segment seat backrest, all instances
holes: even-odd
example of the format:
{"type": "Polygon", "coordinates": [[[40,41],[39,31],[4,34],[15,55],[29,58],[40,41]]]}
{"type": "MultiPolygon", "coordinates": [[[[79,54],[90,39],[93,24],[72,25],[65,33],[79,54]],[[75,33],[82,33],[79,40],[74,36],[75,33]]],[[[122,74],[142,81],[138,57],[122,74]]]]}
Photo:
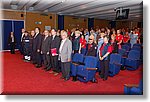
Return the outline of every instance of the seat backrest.
{"type": "Polygon", "coordinates": [[[131,43],[126,43],[123,45],[128,45],[131,49],[131,43]]]}
{"type": "Polygon", "coordinates": [[[119,54],[111,54],[110,57],[110,63],[116,63],[120,64],[121,62],[121,55],[119,54]]]}
{"type": "Polygon", "coordinates": [[[141,47],[142,45],[137,43],[133,45],[134,46],[132,47],[137,46],[141,47]]]}
{"type": "Polygon", "coordinates": [[[141,78],[139,85],[140,90],[143,90],[143,80],[141,78]]]}
{"type": "Polygon", "coordinates": [[[130,46],[126,45],[122,45],[122,49],[126,49],[124,50],[129,51],[130,50],[130,46]]]}
{"type": "Polygon", "coordinates": [[[74,55],[72,61],[75,62],[83,62],[84,59],[84,55],[82,54],[77,53],[75,54],[74,55]]]}
{"type": "Polygon", "coordinates": [[[125,55],[126,51],[125,49],[119,49],[118,52],[118,54],[122,55],[121,56],[125,55]]]}
{"type": "Polygon", "coordinates": [[[141,51],[141,47],[139,46],[133,46],[131,50],[134,50],[141,51]]]}
{"type": "Polygon", "coordinates": [[[86,67],[92,68],[96,68],[97,64],[97,58],[92,56],[85,56],[84,62],[86,67]]]}
{"type": "Polygon", "coordinates": [[[130,50],[128,56],[128,58],[132,59],[136,59],[139,60],[140,58],[140,51],[134,50],[130,50]]]}

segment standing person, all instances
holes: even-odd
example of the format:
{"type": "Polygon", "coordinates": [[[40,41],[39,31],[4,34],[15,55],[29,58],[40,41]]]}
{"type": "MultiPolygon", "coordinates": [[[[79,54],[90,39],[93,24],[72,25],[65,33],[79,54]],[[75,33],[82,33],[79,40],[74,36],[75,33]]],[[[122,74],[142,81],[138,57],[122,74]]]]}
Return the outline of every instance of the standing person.
{"type": "Polygon", "coordinates": [[[14,32],[11,32],[8,38],[8,45],[10,46],[11,54],[15,54],[15,51],[16,39],[14,35],[14,32]]]}
{"type": "Polygon", "coordinates": [[[109,58],[111,51],[112,53],[112,48],[108,41],[109,41],[109,36],[104,36],[104,42],[99,50],[100,50],[99,53],[100,51],[99,56],[101,68],[101,73],[99,73],[100,77],[104,79],[102,80],[107,80],[108,76],[109,68],[109,58]]]}
{"type": "Polygon", "coordinates": [[[50,49],[51,39],[49,35],[49,31],[47,30],[45,30],[44,32],[44,36],[45,34],[43,41],[42,39],[41,53],[43,57],[44,64],[45,68],[44,69],[45,71],[49,71],[51,67],[50,58],[50,49]]]}
{"type": "Polygon", "coordinates": [[[66,31],[62,31],[61,34],[62,41],[61,42],[59,50],[59,58],[61,62],[61,65],[62,77],[60,77],[66,81],[69,80],[70,76],[70,64],[71,60],[72,46],[72,42],[68,39],[68,35],[66,31]]]}
{"type": "Polygon", "coordinates": [[[90,35],[88,44],[86,46],[86,52],[87,50],[86,56],[95,56],[96,58],[97,46],[95,43],[95,42],[94,38],[95,40],[94,35],[90,35]]]}
{"type": "Polygon", "coordinates": [[[23,48],[23,41],[22,43],[23,39],[25,30],[23,27],[21,30],[22,33],[21,38],[20,48],[20,52],[23,56],[23,51],[24,53],[23,48]]]}
{"type": "Polygon", "coordinates": [[[122,39],[123,41],[123,36],[121,34],[120,30],[117,30],[116,40],[117,42],[118,48],[121,49],[122,39]]]}
{"type": "Polygon", "coordinates": [[[131,47],[132,49],[133,45],[137,43],[138,37],[138,33],[137,35],[135,31],[133,31],[133,33],[132,31],[130,35],[129,33],[130,39],[131,47]]]}
{"type": "Polygon", "coordinates": [[[32,64],[34,59],[35,59],[33,55],[33,40],[35,33],[35,32],[36,31],[32,30],[30,36],[30,48],[31,58],[32,64]]]}
{"type": "Polygon", "coordinates": [[[83,34],[82,36],[81,34],[80,42],[79,53],[85,54],[86,52],[86,41],[83,34]]]}
{"type": "Polygon", "coordinates": [[[124,44],[129,42],[130,37],[129,36],[128,32],[126,32],[123,36],[123,42],[124,44]]]}
{"type": "Polygon", "coordinates": [[[51,54],[51,61],[52,67],[53,69],[51,70],[54,70],[49,73],[53,73],[55,76],[59,74],[60,70],[58,66],[58,55],[60,43],[60,37],[57,36],[56,33],[57,32],[56,29],[53,28],[51,31],[51,44],[50,48],[51,54]]]}
{"type": "Polygon", "coordinates": [[[23,50],[24,52],[23,51],[24,55],[24,61],[28,62],[29,60],[30,62],[30,37],[27,31],[24,32],[24,37],[22,39],[23,46],[23,50]]]}
{"type": "MultiPolygon", "coordinates": [[[[105,34],[106,33],[102,32],[100,34],[100,38],[98,38],[97,45],[98,49],[100,48],[104,41],[103,42],[103,38],[105,34]]],[[[99,53],[99,49],[98,51],[97,49],[97,55],[99,53]]]]}
{"type": "Polygon", "coordinates": [[[80,36],[81,32],[78,30],[76,31],[75,32],[75,39],[73,41],[73,52],[74,54],[79,52],[80,42],[80,36]]]}
{"type": "Polygon", "coordinates": [[[37,27],[35,29],[35,35],[33,41],[33,55],[35,59],[36,60],[32,63],[37,65],[35,65],[36,67],[37,68],[43,67],[42,66],[42,62],[41,55],[40,51],[41,53],[41,47],[42,39],[42,35],[40,33],[40,29],[41,28],[37,27]]]}

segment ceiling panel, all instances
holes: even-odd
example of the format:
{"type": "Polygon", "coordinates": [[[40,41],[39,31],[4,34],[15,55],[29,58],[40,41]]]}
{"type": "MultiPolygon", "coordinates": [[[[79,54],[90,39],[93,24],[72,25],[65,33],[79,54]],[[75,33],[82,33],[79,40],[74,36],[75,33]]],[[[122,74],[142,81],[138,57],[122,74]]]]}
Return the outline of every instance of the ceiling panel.
{"type": "Polygon", "coordinates": [[[133,19],[138,17],[140,18],[143,14],[143,9],[141,5],[139,4],[143,1],[141,0],[2,0],[2,3],[3,9],[12,9],[11,6],[11,4],[17,5],[17,10],[26,10],[28,11],[30,7],[33,7],[33,11],[38,11],[42,13],[44,12],[49,13],[55,13],[65,15],[77,16],[84,17],[104,19],[114,20],[116,15],[116,11],[113,10],[116,8],[121,7],[128,8],[130,9],[129,14],[129,19],[133,19]]]}

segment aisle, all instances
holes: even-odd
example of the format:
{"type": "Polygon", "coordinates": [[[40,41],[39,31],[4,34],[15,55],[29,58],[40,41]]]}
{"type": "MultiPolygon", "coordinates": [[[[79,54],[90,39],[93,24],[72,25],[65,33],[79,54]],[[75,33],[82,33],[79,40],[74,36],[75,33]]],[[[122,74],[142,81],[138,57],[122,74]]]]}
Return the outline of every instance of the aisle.
{"type": "Polygon", "coordinates": [[[78,82],[72,82],[70,78],[70,80],[66,82],[59,77],[62,75],[55,76],[46,72],[43,70],[35,68],[31,63],[24,62],[22,59],[22,56],[21,56],[18,51],[15,55],[12,55],[8,52],[4,52],[3,58],[4,58],[3,64],[4,64],[3,70],[4,72],[4,90],[3,94],[123,94],[124,88],[124,86],[123,85],[128,83],[137,84],[139,81],[141,77],[142,66],[135,71],[128,71],[126,70],[122,71],[121,70],[119,74],[113,77],[109,77],[107,81],[103,81],[103,80],[99,78],[98,73],[96,76],[97,80],[98,78],[98,83],[90,83],[92,82],[85,83],[77,81],[78,82]]]}

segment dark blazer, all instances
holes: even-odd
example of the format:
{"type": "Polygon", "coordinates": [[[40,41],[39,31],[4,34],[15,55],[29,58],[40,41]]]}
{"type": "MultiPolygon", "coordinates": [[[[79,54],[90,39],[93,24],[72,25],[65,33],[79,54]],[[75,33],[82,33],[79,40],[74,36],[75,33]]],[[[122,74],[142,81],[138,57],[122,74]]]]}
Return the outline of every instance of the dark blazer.
{"type": "Polygon", "coordinates": [[[42,42],[41,50],[43,54],[45,54],[50,51],[51,37],[48,36],[46,39],[45,38],[44,36],[42,42]],[[45,39],[45,40],[44,39],[45,39]]]}
{"type": "Polygon", "coordinates": [[[87,44],[86,49],[87,53],[85,54],[88,56],[96,56],[97,50],[97,45],[94,43],[92,43],[92,45],[88,51],[88,45],[90,44],[87,44]]]}
{"type": "Polygon", "coordinates": [[[41,47],[42,41],[42,36],[43,35],[39,34],[37,36],[33,38],[33,51],[37,51],[39,49],[40,51],[41,47]]]}
{"type": "Polygon", "coordinates": [[[60,41],[61,41],[60,37],[56,36],[55,36],[53,40],[53,36],[51,36],[51,40],[50,49],[56,48],[57,52],[57,55],[59,53],[60,41]]]}
{"type": "MultiPolygon", "coordinates": [[[[8,38],[8,44],[12,43],[12,39],[10,35],[8,38]]],[[[16,43],[16,37],[14,35],[14,43],[16,43]]]]}

